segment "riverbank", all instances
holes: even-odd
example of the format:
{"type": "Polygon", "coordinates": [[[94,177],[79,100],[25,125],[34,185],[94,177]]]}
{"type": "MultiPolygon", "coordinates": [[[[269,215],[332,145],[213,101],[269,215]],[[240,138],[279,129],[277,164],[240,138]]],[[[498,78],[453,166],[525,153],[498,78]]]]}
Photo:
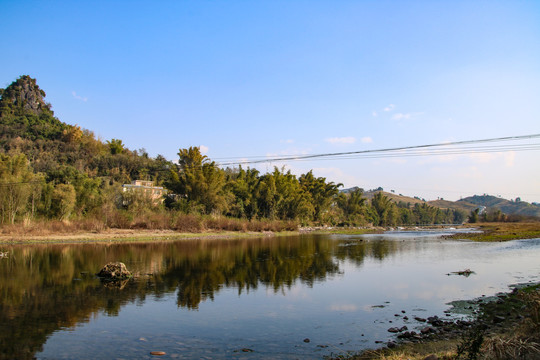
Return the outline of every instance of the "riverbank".
{"type": "Polygon", "coordinates": [[[488,223],[466,224],[470,227],[475,227],[482,231],[478,232],[462,233],[446,236],[444,238],[455,239],[466,239],[474,241],[505,241],[521,239],[525,239],[540,238],[540,224],[539,220],[534,222],[501,223],[488,223]]]}
{"type": "Polygon", "coordinates": [[[166,241],[189,240],[216,239],[250,238],[278,236],[293,236],[310,233],[313,234],[339,234],[358,235],[370,233],[382,233],[386,230],[383,228],[376,228],[338,229],[334,228],[326,229],[325,228],[301,228],[294,231],[290,230],[278,231],[225,231],[211,230],[196,232],[178,232],[173,230],[115,229],[110,229],[91,232],[83,231],[72,233],[59,232],[37,235],[30,233],[0,234],[0,244],[25,244],[48,243],[99,243],[122,242],[166,241]]]}
{"type": "Polygon", "coordinates": [[[0,243],[51,243],[55,242],[64,243],[130,241],[156,241],[210,238],[208,239],[222,238],[267,236],[285,233],[297,234],[299,225],[294,221],[268,220],[251,220],[183,214],[173,218],[160,216],[147,218],[135,219],[121,226],[108,226],[103,221],[89,218],[66,221],[51,220],[29,221],[18,224],[0,226],[0,243]]]}
{"type": "Polygon", "coordinates": [[[19,234],[11,235],[0,235],[0,244],[27,244],[50,243],[100,243],[123,242],[175,241],[182,240],[223,239],[223,240],[235,238],[296,235],[300,232],[294,231],[271,232],[273,231],[253,232],[223,231],[208,231],[196,233],[177,232],[170,230],[141,230],[119,229],[110,229],[98,232],[81,232],[68,234],[64,233],[41,235],[23,235],[19,234]]]}
{"type": "Polygon", "coordinates": [[[476,315],[469,321],[458,320],[450,321],[435,317],[418,320],[425,321],[425,326],[419,331],[398,331],[396,339],[388,342],[386,347],[375,350],[367,350],[360,353],[348,356],[331,357],[327,359],[370,360],[438,360],[471,359],[540,359],[540,284],[528,284],[515,286],[512,291],[489,298],[484,297],[459,303],[467,305],[476,315]]]}
{"type": "MultiPolygon", "coordinates": [[[[109,228],[95,228],[83,226],[75,222],[50,222],[45,225],[39,224],[12,226],[4,226],[0,233],[0,244],[67,243],[86,243],[90,242],[101,243],[118,242],[169,241],[195,239],[225,239],[243,237],[282,236],[288,235],[292,236],[306,233],[321,234],[343,234],[354,235],[383,233],[394,228],[374,227],[358,227],[354,228],[332,227],[307,227],[299,228],[286,222],[263,222],[255,223],[255,230],[251,231],[245,226],[239,227],[235,220],[217,221],[213,224],[214,228],[196,227],[192,230],[188,231],[165,229],[131,229],[109,228]]],[[[466,224],[459,227],[482,230],[469,233],[462,232],[444,237],[451,239],[467,239],[475,241],[503,241],[532,238],[540,238],[540,222],[531,222],[529,223],[492,223],[466,224]]],[[[439,229],[448,228],[448,226],[434,225],[420,228],[412,226],[399,228],[404,231],[419,231],[427,229],[439,229]]]]}

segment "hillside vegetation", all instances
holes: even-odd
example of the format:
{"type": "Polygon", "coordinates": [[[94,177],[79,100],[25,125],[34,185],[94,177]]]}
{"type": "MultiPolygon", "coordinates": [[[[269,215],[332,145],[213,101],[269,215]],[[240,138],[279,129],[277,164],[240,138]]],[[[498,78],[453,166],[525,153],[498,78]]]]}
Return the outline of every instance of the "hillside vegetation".
{"type": "Polygon", "coordinates": [[[473,206],[484,206],[489,209],[498,210],[505,214],[540,217],[540,206],[532,204],[522,201],[518,198],[514,200],[509,200],[489,195],[476,195],[474,196],[468,197],[458,201],[455,203],[462,204],[473,204],[473,206]]]}
{"type": "MultiPolygon", "coordinates": [[[[478,205],[428,203],[418,198],[405,198],[378,190],[364,193],[360,188],[339,191],[340,185],[315,176],[312,171],[298,176],[277,167],[265,174],[250,168],[220,168],[196,147],[179,148],[177,162],[169,161],[162,156],[150,157],[144,149],[130,151],[119,138],[102,142],[89,130],[65,123],[55,117],[51,104],[45,103],[45,93],[30,76],[23,75],[5,89],[0,89],[0,224],[22,223],[26,232],[37,226],[57,229],[79,229],[97,231],[107,228],[137,228],[200,231],[208,229],[245,230],[278,230],[295,228],[297,224],[312,225],[385,226],[421,224],[460,223],[466,219],[467,212],[478,205]],[[145,191],[121,187],[135,180],[146,180],[167,190],[158,200],[145,191]]],[[[4,232],[14,228],[3,226],[4,232]]]]}

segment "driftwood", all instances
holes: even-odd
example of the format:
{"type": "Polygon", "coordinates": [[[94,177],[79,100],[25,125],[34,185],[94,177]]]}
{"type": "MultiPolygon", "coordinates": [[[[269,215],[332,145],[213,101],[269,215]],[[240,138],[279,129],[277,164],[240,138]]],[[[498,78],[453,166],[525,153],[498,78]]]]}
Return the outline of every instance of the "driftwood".
{"type": "Polygon", "coordinates": [[[465,270],[453,272],[447,274],[448,276],[451,275],[458,275],[467,277],[475,273],[475,272],[469,269],[465,269],[465,270]]]}

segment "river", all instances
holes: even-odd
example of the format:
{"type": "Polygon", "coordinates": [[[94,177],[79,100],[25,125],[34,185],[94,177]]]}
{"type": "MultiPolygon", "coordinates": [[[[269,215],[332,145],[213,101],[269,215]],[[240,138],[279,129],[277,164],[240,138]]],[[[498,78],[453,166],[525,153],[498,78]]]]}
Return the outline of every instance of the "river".
{"type": "Polygon", "coordinates": [[[388,327],[407,325],[410,330],[423,326],[413,318],[435,315],[456,318],[464,315],[445,313],[451,301],[492,295],[507,290],[510,284],[540,281],[540,239],[522,240],[500,243],[481,243],[441,239],[442,232],[421,231],[405,232],[395,231],[380,235],[309,235],[228,240],[195,240],[171,242],[91,244],[3,245],[0,250],[9,253],[0,259],[0,359],[194,359],[311,359],[381,346],[392,337],[388,327]],[[105,263],[122,260],[136,276],[132,280],[116,283],[104,283],[94,276],[105,263]],[[450,273],[470,268],[474,273],[467,277],[450,273]],[[159,357],[151,355],[151,351],[164,351],[166,355],[159,357]]]}

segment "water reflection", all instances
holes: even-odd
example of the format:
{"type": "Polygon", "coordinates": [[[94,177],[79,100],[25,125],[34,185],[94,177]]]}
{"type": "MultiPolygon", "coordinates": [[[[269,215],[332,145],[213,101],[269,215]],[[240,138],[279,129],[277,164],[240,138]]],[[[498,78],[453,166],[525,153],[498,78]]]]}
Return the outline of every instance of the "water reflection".
{"type": "MultiPolygon", "coordinates": [[[[63,346],[76,353],[80,351],[92,358],[91,349],[77,350],[82,345],[69,343],[83,334],[81,324],[100,324],[96,328],[108,330],[111,324],[99,320],[104,318],[119,319],[122,327],[139,326],[112,340],[103,335],[94,339],[115,356],[122,346],[125,356],[140,358],[141,353],[129,354],[130,349],[141,344],[131,342],[148,333],[154,334],[156,339],[174,338],[186,356],[198,354],[202,341],[210,344],[202,350],[233,353],[231,342],[247,338],[267,349],[270,357],[280,352],[284,358],[298,358],[299,347],[292,336],[309,331],[318,334],[334,347],[345,341],[345,335],[358,340],[360,333],[367,335],[354,343],[385,339],[388,334],[384,322],[391,320],[396,324],[394,314],[403,309],[412,310],[422,308],[442,312],[446,301],[480,295],[488,288],[509,283],[508,269],[538,274],[539,240],[501,244],[449,242],[415,233],[389,236],[316,236],[157,243],[5,246],[0,250],[10,252],[0,260],[0,359],[30,359],[36,356],[50,356],[63,346]],[[122,260],[136,276],[134,280],[103,284],[94,275],[106,262],[122,260]],[[449,272],[473,266],[476,274],[467,279],[445,276],[449,272]],[[77,335],[58,340],[58,334],[66,334],[66,328],[77,335]],[[190,345],[185,334],[200,341],[190,345]],[[144,321],[135,321],[128,316],[144,317],[144,321]],[[227,338],[223,331],[235,334],[227,338]],[[385,304],[383,308],[373,308],[378,304],[385,304]],[[231,301],[231,292],[238,297],[231,301]],[[269,300],[268,294],[278,294],[269,300]],[[191,346],[192,354],[184,348],[191,346]]],[[[91,326],[86,334],[96,335],[91,326]]],[[[314,351],[322,350],[313,342],[314,351]]],[[[84,346],[91,346],[88,338],[84,346]]],[[[305,358],[314,358],[310,352],[305,358]]]]}
{"type": "Polygon", "coordinates": [[[45,245],[15,246],[3,251],[9,251],[9,257],[0,260],[0,338],[1,358],[32,358],[35,353],[41,350],[48,336],[56,330],[75,327],[78,323],[86,322],[101,311],[110,316],[116,316],[123,305],[133,302],[144,302],[149,294],[158,299],[166,293],[176,292],[178,306],[196,310],[201,302],[214,299],[217,292],[224,288],[234,288],[241,294],[262,286],[278,292],[288,289],[298,281],[309,286],[330,276],[340,273],[339,260],[350,259],[361,265],[366,254],[381,259],[395,249],[387,242],[360,242],[354,239],[341,243],[330,238],[318,237],[302,237],[298,238],[267,238],[252,240],[189,241],[169,243],[160,243],[100,245],[96,244],[78,245],[45,245]],[[103,284],[93,275],[108,261],[123,261],[136,276],[136,280],[119,283],[103,284]]]}

